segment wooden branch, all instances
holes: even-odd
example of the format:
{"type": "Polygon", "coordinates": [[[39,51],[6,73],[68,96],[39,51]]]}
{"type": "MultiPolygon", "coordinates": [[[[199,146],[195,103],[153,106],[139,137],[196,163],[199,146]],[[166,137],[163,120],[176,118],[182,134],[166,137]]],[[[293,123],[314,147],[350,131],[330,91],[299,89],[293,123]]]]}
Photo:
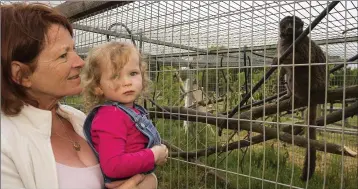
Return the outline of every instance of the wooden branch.
{"type": "MultiPolygon", "coordinates": [[[[273,104],[267,104],[266,106],[254,108],[250,111],[243,112],[240,116],[240,122],[238,119],[234,118],[227,119],[227,116],[222,115],[218,114],[216,116],[207,112],[203,112],[188,108],[180,107],[162,107],[158,108],[163,110],[159,113],[158,109],[154,110],[154,108],[149,109],[150,114],[151,117],[155,117],[167,119],[171,119],[175,117],[181,120],[185,120],[189,121],[206,123],[214,125],[217,125],[218,122],[223,120],[230,123],[226,124],[223,124],[222,128],[225,128],[233,130],[239,130],[241,129],[254,132],[263,133],[262,126],[253,119],[259,118],[262,114],[265,108],[265,115],[269,115],[277,113],[277,104],[273,104]],[[249,117],[252,111],[252,119],[249,117]],[[252,123],[252,128],[250,127],[252,123]]],[[[335,100],[343,98],[343,89],[336,89],[328,92],[329,96],[328,97],[329,100],[335,100]]],[[[346,97],[349,98],[358,94],[358,86],[346,87],[346,97]]],[[[282,111],[290,109],[290,103],[288,99],[279,104],[279,110],[282,111]]],[[[324,103],[324,98],[320,97],[322,99],[316,99],[318,103],[324,103]]],[[[303,104],[298,104],[296,108],[304,106],[303,104]]]]}
{"type": "Polygon", "coordinates": [[[216,146],[209,147],[205,149],[201,149],[197,151],[191,152],[172,152],[170,153],[172,157],[191,158],[205,156],[209,156],[215,153],[230,151],[235,149],[242,148],[259,143],[263,141],[263,137],[254,137],[252,138],[252,142],[250,145],[250,141],[246,140],[242,140],[233,142],[223,146],[218,146],[216,149],[216,146]]]}
{"type": "MultiPolygon", "coordinates": [[[[350,117],[351,117],[358,114],[358,101],[354,103],[353,103],[345,108],[343,109],[345,110],[344,115],[344,119],[350,117]]],[[[342,109],[337,111],[336,111],[326,116],[326,120],[327,124],[333,123],[338,121],[342,120],[343,111],[342,109]]],[[[319,126],[323,126],[324,124],[324,115],[316,120],[316,125],[319,126]]]]}
{"type": "Polygon", "coordinates": [[[182,150],[178,147],[174,145],[171,144],[165,140],[161,139],[163,140],[161,140],[163,145],[164,143],[167,147],[169,151],[182,152],[184,151],[182,150]]]}
{"type": "MultiPolygon", "coordinates": [[[[240,111],[245,110],[251,108],[251,106],[255,106],[263,104],[264,100],[266,102],[268,102],[272,100],[277,98],[277,95],[276,95],[269,97],[263,100],[259,101],[256,102],[251,105],[252,104],[244,105],[246,106],[241,106],[240,111]]],[[[333,73],[338,70],[344,66],[344,64],[342,64],[335,66],[331,71],[330,69],[329,73],[333,73]]],[[[347,62],[350,62],[356,60],[358,56],[358,54],[348,59],[347,62]]],[[[286,94],[287,92],[288,91],[284,91],[280,93],[279,96],[282,96],[286,94]]],[[[229,114],[231,112],[230,110],[229,114]]],[[[254,52],[253,54],[255,54],[254,52]]],[[[258,55],[257,53],[256,55],[258,55]]]]}
{"type": "MultiPolygon", "coordinates": [[[[261,143],[261,142],[273,139],[278,137],[268,136],[264,137],[264,135],[260,134],[262,135],[258,135],[251,138],[251,142],[250,144],[250,139],[237,141],[227,144],[229,145],[218,146],[216,149],[216,146],[212,146],[205,149],[201,149],[197,151],[191,152],[173,152],[172,151],[171,156],[176,157],[189,158],[205,156],[209,156],[215,153],[217,153],[234,150],[236,149],[243,148],[257,144],[261,143]]],[[[296,126],[295,128],[294,126],[294,135],[302,134],[303,128],[304,127],[300,127],[296,126]]],[[[283,127],[282,131],[290,134],[292,130],[290,125],[288,126],[283,127]]],[[[346,147],[344,147],[346,151],[354,157],[357,156],[355,152],[346,147]]],[[[330,118],[330,117],[335,115],[328,115],[327,117],[330,121],[326,123],[329,124],[335,120],[330,118]]],[[[317,120],[318,124],[322,122],[317,120]]],[[[348,107],[345,111],[349,111],[348,107]]],[[[318,119],[321,121],[322,117],[318,119]]],[[[294,136],[294,141],[296,141],[296,139],[294,136]]],[[[330,153],[329,149],[327,152],[330,153]]]]}
{"type": "MultiPolygon", "coordinates": [[[[240,107],[240,111],[246,110],[250,109],[250,108],[255,106],[262,105],[264,102],[267,103],[275,99],[277,99],[277,96],[282,96],[286,94],[287,92],[288,91],[284,91],[280,93],[278,94],[280,95],[275,95],[267,98],[263,100],[258,101],[251,104],[248,104],[240,107]]],[[[231,112],[230,110],[229,114],[231,112]]]]}
{"type": "MultiPolygon", "coordinates": [[[[257,144],[267,140],[273,139],[272,137],[268,137],[264,138],[262,134],[254,137],[252,137],[252,142],[251,144],[246,142],[246,140],[244,141],[240,141],[240,145],[237,145],[237,147],[240,146],[240,148],[247,147],[247,146],[257,144]]],[[[326,124],[331,124],[338,121],[342,120],[342,109],[327,115],[326,118],[326,124]]],[[[358,114],[358,102],[356,102],[345,108],[344,119],[352,116],[358,114]]],[[[303,130],[303,126],[299,125],[293,125],[294,127],[294,135],[300,134],[303,130]]],[[[316,122],[317,127],[318,126],[323,126],[324,124],[325,117],[323,116],[319,118],[318,118],[316,122]]],[[[291,130],[292,125],[286,125],[282,130],[287,133],[291,133],[292,128],[291,130]]],[[[237,149],[233,146],[239,142],[234,142],[235,143],[230,143],[227,148],[231,150],[235,149],[237,149]]],[[[223,151],[221,150],[226,149],[226,146],[225,148],[219,149],[217,150],[219,151],[223,151]]],[[[348,149],[346,150],[350,151],[352,150],[348,149]]],[[[208,148],[212,148],[214,147],[210,147],[208,148]]]]}
{"type": "MultiPolygon", "coordinates": [[[[358,95],[358,85],[347,87],[344,89],[342,88],[329,90],[327,94],[327,102],[329,102],[337,100],[341,100],[343,99],[343,95],[344,91],[346,94],[345,98],[356,98],[358,95]]],[[[252,119],[255,119],[263,116],[264,109],[265,111],[265,116],[278,113],[277,110],[277,103],[273,103],[271,104],[267,104],[266,106],[262,106],[254,108],[253,108],[249,111],[242,113],[240,117],[250,117],[251,111],[252,113],[252,119]]],[[[280,102],[278,109],[279,109],[279,112],[291,110],[291,103],[290,99],[288,99],[280,102]]],[[[311,101],[311,102],[315,102],[318,104],[324,104],[325,100],[324,96],[312,96],[311,101]]],[[[295,100],[294,108],[296,109],[302,107],[306,106],[305,102],[298,102],[298,100],[295,100]]]]}
{"type": "MultiPolygon", "coordinates": [[[[186,160],[197,164],[201,165],[203,166],[198,166],[203,168],[205,169],[209,167],[205,165],[205,164],[196,159],[195,160],[195,155],[190,157],[185,156],[181,158],[183,158],[188,159],[186,160]]],[[[174,150],[180,153],[184,153],[184,151],[178,147],[174,145],[173,145],[168,142],[164,140],[162,140],[162,143],[166,145],[169,149],[174,150]]],[[[206,173],[215,177],[222,182],[227,184],[230,185],[227,180],[218,174],[213,171],[209,171],[206,173]]],[[[171,156],[175,153],[171,152],[169,155],[169,157],[178,157],[176,156],[171,156]]]]}
{"type": "Polygon", "coordinates": [[[214,104],[215,103],[224,101],[225,99],[221,97],[217,98],[219,99],[214,100],[208,99],[210,100],[205,100],[199,101],[188,107],[193,108],[197,108],[199,106],[207,107],[205,106],[212,104],[214,104]]]}
{"type": "MultiPolygon", "coordinates": [[[[160,118],[171,119],[173,116],[179,119],[199,122],[211,124],[216,125],[222,120],[226,120],[227,124],[227,127],[222,127],[234,130],[239,130],[241,129],[249,131],[257,132],[262,134],[265,133],[265,138],[262,140],[277,138],[277,130],[272,128],[267,128],[258,123],[254,120],[251,120],[250,121],[246,111],[240,115],[240,120],[236,119],[231,119],[227,120],[226,116],[220,115],[215,116],[212,114],[206,112],[202,112],[191,109],[180,107],[161,107],[165,110],[162,112],[156,112],[150,111],[151,115],[160,118]],[[182,115],[180,112],[186,113],[182,115]]],[[[291,144],[293,136],[294,144],[301,147],[307,147],[309,141],[305,138],[300,136],[294,136],[288,133],[283,132],[279,132],[278,138],[282,141],[291,144]]],[[[345,147],[342,148],[341,146],[334,144],[327,143],[327,152],[335,154],[341,154],[353,157],[357,156],[357,153],[345,147]]],[[[321,151],[325,151],[325,147],[324,143],[314,140],[310,140],[310,145],[315,149],[321,151]]],[[[330,96],[327,98],[332,99],[339,99],[343,95],[341,89],[329,91],[330,96]]],[[[358,90],[358,86],[346,88],[346,97],[351,97],[349,96],[355,95],[358,90]]],[[[242,141],[242,145],[244,146],[246,142],[242,141]]],[[[288,108],[289,106],[289,102],[286,102],[288,108]]],[[[322,99],[317,102],[321,103],[322,99]]],[[[345,111],[350,110],[348,107],[345,111]]],[[[264,137],[259,135],[262,139],[264,137]]],[[[229,144],[234,145],[233,142],[229,144]]],[[[272,106],[271,104],[268,106],[272,106]]],[[[345,115],[349,115],[348,113],[345,115]]]]}
{"type": "MultiPolygon", "coordinates": [[[[268,128],[258,123],[254,123],[257,121],[245,120],[239,120],[231,119],[226,121],[228,122],[227,128],[234,130],[238,130],[242,129],[259,133],[265,133],[265,137],[274,138],[278,138],[282,141],[291,144],[293,136],[294,144],[295,145],[306,148],[308,145],[308,140],[304,137],[298,136],[294,136],[288,133],[283,132],[279,132],[277,137],[277,130],[272,128],[268,128]]],[[[183,120],[195,121],[215,125],[221,120],[226,120],[226,117],[222,115],[215,116],[209,113],[201,112],[186,108],[170,107],[163,107],[167,112],[159,113],[161,112],[151,112],[151,116],[155,116],[159,118],[171,119],[173,115],[178,117],[183,120]],[[184,112],[188,114],[180,114],[180,112],[184,112]],[[194,115],[198,113],[198,116],[194,115]],[[173,113],[168,112],[170,111],[173,113]]],[[[354,157],[358,154],[344,147],[343,148],[339,145],[330,143],[326,143],[326,145],[322,142],[314,140],[310,140],[310,146],[315,149],[319,151],[325,151],[325,145],[328,153],[338,154],[342,154],[348,156],[354,157]]]]}
{"type": "MultiPolygon", "coordinates": [[[[317,118],[315,125],[308,125],[311,127],[324,126],[324,120],[327,120],[326,121],[326,125],[334,123],[338,121],[340,121],[349,117],[351,117],[358,114],[358,101],[344,108],[344,117],[343,114],[343,110],[341,109],[331,113],[326,116],[326,119],[325,118],[324,116],[317,118]]],[[[283,123],[279,123],[281,127],[282,126],[290,126],[288,127],[294,126],[294,128],[300,128],[307,127],[307,125],[297,124],[291,124],[283,123]]]]}

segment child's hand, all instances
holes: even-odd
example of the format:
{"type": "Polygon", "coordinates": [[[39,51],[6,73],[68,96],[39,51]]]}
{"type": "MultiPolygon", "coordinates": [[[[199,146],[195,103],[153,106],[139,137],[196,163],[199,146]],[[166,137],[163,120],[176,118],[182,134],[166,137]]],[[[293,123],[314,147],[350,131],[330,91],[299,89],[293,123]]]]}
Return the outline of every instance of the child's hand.
{"type": "Polygon", "coordinates": [[[163,144],[159,145],[157,145],[151,148],[152,151],[154,155],[155,163],[157,165],[164,165],[162,164],[166,163],[168,155],[168,148],[163,144]]]}

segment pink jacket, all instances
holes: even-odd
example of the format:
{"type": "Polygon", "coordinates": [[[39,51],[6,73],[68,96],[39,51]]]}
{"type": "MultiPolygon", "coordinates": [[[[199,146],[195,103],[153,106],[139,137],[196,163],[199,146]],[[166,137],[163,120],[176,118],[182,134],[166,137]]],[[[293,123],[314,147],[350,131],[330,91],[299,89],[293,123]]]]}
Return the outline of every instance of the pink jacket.
{"type": "MultiPolygon", "coordinates": [[[[99,155],[99,159],[102,170],[105,175],[112,178],[124,178],[132,176],[136,174],[146,172],[152,170],[155,165],[153,152],[149,149],[145,148],[148,141],[147,137],[142,134],[136,127],[128,115],[119,109],[113,106],[108,106],[104,107],[101,107],[93,120],[91,133],[94,146],[99,155]]],[[[134,109],[138,114],[139,110],[134,109]]]]}

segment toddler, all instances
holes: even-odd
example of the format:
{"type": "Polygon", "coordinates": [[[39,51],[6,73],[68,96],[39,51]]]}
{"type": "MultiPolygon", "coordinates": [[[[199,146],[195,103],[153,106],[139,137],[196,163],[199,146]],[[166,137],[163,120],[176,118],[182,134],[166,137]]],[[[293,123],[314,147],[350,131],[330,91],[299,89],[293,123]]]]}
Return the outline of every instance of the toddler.
{"type": "Polygon", "coordinates": [[[145,179],[139,184],[139,188],[151,189],[157,188],[157,179],[153,172],[155,165],[162,165],[167,161],[168,151],[165,145],[161,144],[159,134],[151,122],[146,119],[146,112],[144,108],[135,103],[135,100],[143,93],[147,86],[148,81],[144,62],[142,62],[140,53],[135,46],[129,43],[117,42],[110,42],[99,46],[91,50],[86,60],[86,63],[81,75],[84,87],[83,94],[86,112],[89,112],[84,125],[85,134],[90,145],[96,154],[98,159],[106,182],[126,179],[136,174],[145,173],[145,179]],[[128,113],[133,113],[141,116],[138,118],[145,120],[150,123],[148,127],[150,137],[139,129],[142,129],[128,113]]]}

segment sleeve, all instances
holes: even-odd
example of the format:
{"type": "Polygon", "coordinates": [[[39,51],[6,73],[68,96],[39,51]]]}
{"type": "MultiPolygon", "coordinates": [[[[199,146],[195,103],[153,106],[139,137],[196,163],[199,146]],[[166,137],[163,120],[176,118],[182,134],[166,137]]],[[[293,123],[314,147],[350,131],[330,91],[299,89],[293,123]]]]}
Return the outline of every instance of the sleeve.
{"type": "Polygon", "coordinates": [[[11,158],[9,150],[8,151],[9,145],[2,134],[1,136],[1,188],[8,189],[17,188],[15,189],[25,188],[23,183],[18,172],[14,163],[11,158]]]}
{"type": "Polygon", "coordinates": [[[149,149],[144,149],[137,152],[131,153],[126,153],[125,148],[127,141],[127,123],[123,120],[125,120],[127,115],[122,111],[112,106],[102,107],[98,112],[96,116],[93,121],[92,128],[92,136],[97,136],[99,141],[96,147],[99,154],[99,158],[101,167],[104,174],[109,177],[114,178],[123,178],[132,176],[136,174],[149,171],[153,169],[155,164],[154,161],[154,156],[153,152],[149,149]]]}

